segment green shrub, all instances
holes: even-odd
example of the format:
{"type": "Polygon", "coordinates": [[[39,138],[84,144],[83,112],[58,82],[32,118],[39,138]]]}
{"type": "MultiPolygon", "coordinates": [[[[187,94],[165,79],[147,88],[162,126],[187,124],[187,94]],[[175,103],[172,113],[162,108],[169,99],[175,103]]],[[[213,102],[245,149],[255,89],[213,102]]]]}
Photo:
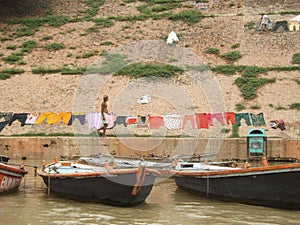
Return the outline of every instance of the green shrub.
{"type": "Polygon", "coordinates": [[[300,53],[296,53],[293,55],[292,62],[294,64],[300,64],[300,53]]]}
{"type": "Polygon", "coordinates": [[[240,72],[244,70],[244,67],[242,66],[226,65],[219,65],[221,66],[217,66],[213,68],[211,68],[212,71],[219,74],[229,75],[233,75],[237,73],[235,72],[240,72]]]}
{"type": "Polygon", "coordinates": [[[127,64],[124,59],[125,59],[125,56],[118,54],[110,54],[103,52],[101,55],[105,57],[106,60],[103,63],[100,67],[90,67],[87,72],[88,73],[94,73],[105,74],[109,74],[115,72],[127,64]]]}
{"type": "Polygon", "coordinates": [[[220,56],[223,58],[227,61],[232,62],[236,61],[242,57],[241,53],[238,51],[231,51],[233,52],[229,52],[222,55],[220,56]]]}
{"type": "Polygon", "coordinates": [[[65,67],[61,69],[61,74],[64,75],[69,75],[84,74],[86,72],[86,68],[78,67],[80,68],[75,68],[71,69],[73,68],[67,68],[65,67]]]}
{"type": "Polygon", "coordinates": [[[219,49],[210,47],[211,48],[207,48],[204,52],[207,54],[213,54],[217,55],[221,52],[220,51],[219,49]]]}
{"type": "Polygon", "coordinates": [[[100,43],[100,45],[113,45],[113,42],[109,41],[105,41],[105,42],[100,43]]]}
{"type": "Polygon", "coordinates": [[[32,73],[35,74],[49,74],[58,73],[62,70],[58,69],[54,69],[48,68],[39,67],[37,68],[32,69],[32,73]]]}
{"type": "Polygon", "coordinates": [[[105,28],[112,27],[114,25],[114,21],[113,23],[112,19],[106,18],[105,19],[101,18],[96,18],[92,20],[94,21],[92,22],[95,22],[98,26],[105,27],[105,28]]]}
{"type": "Polygon", "coordinates": [[[235,49],[239,47],[241,45],[237,44],[235,44],[230,47],[233,49],[235,49]]]}
{"type": "Polygon", "coordinates": [[[179,12],[175,14],[171,14],[168,18],[168,19],[176,21],[182,21],[186,22],[190,24],[198,23],[199,22],[205,17],[199,10],[186,10],[179,12]]]}
{"type": "Polygon", "coordinates": [[[15,68],[8,68],[10,69],[5,69],[1,71],[0,72],[0,80],[3,80],[8,79],[13,75],[17,74],[21,74],[25,72],[23,69],[15,68]]]}
{"type": "Polygon", "coordinates": [[[13,64],[21,60],[22,58],[19,53],[13,53],[11,54],[6,57],[2,58],[4,61],[10,64],[13,64]]]}
{"type": "Polygon", "coordinates": [[[66,47],[62,44],[56,43],[52,43],[46,46],[44,46],[44,50],[45,49],[49,51],[55,51],[60,50],[65,48],[66,47]]]}
{"type": "Polygon", "coordinates": [[[15,45],[9,45],[5,48],[9,50],[16,50],[17,48],[17,46],[15,45]]]}
{"type": "Polygon", "coordinates": [[[261,74],[265,74],[269,71],[267,69],[255,66],[250,66],[252,67],[245,67],[243,73],[243,77],[248,78],[252,78],[257,77],[257,75],[261,74]]]}
{"type": "Polygon", "coordinates": [[[49,40],[53,39],[53,36],[45,36],[40,39],[42,40],[49,40]]]}
{"type": "Polygon", "coordinates": [[[117,71],[114,75],[130,75],[136,77],[151,77],[149,76],[156,77],[163,77],[168,78],[173,76],[177,74],[181,74],[185,71],[184,70],[178,67],[166,64],[150,63],[133,63],[117,71]]]}
{"type": "Polygon", "coordinates": [[[243,104],[239,103],[235,105],[235,109],[238,111],[241,111],[245,109],[245,106],[243,104]]]}
{"type": "Polygon", "coordinates": [[[239,88],[244,98],[245,99],[249,100],[251,99],[255,99],[257,96],[256,91],[262,86],[268,83],[275,83],[275,77],[274,79],[260,78],[246,78],[240,77],[235,80],[235,83],[239,88]]]}
{"type": "Polygon", "coordinates": [[[251,105],[250,108],[251,109],[262,109],[260,108],[262,107],[257,104],[253,104],[255,105],[251,105]]]}
{"type": "Polygon", "coordinates": [[[37,43],[36,42],[32,40],[28,40],[28,41],[23,42],[21,48],[22,46],[22,52],[31,52],[33,48],[36,48],[37,47],[37,43]]]}
{"type": "Polygon", "coordinates": [[[31,36],[35,34],[34,33],[31,28],[27,27],[20,27],[17,31],[16,36],[17,34],[17,37],[27,36],[31,36]]]}
{"type": "Polygon", "coordinates": [[[291,109],[293,109],[300,110],[300,103],[293,103],[288,107],[291,109]]]}

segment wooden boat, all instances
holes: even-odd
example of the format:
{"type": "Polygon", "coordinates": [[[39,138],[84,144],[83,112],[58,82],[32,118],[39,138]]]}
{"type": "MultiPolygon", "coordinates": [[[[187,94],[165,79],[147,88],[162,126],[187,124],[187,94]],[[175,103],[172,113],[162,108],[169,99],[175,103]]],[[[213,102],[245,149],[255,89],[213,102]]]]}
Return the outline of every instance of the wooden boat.
{"type": "Polygon", "coordinates": [[[2,163],[0,163],[0,193],[8,192],[12,192],[17,191],[21,183],[22,179],[28,172],[22,168],[20,168],[2,163]]]}
{"type": "Polygon", "coordinates": [[[210,165],[193,166],[185,167],[179,164],[176,168],[174,177],[177,185],[180,189],[211,198],[242,203],[279,208],[298,210],[300,209],[300,163],[296,163],[279,165],[268,166],[265,159],[262,160],[263,164],[259,167],[234,168],[210,165]]]}
{"type": "Polygon", "coordinates": [[[84,201],[98,202],[111,205],[124,206],[133,206],[144,202],[147,197],[150,193],[154,184],[156,177],[160,175],[160,174],[157,170],[146,168],[142,166],[127,169],[119,168],[107,165],[100,167],[101,166],[86,165],[79,163],[75,163],[67,161],[60,161],[46,166],[39,171],[38,175],[42,177],[45,184],[47,185],[49,194],[51,192],[77,200],[84,201]]]}

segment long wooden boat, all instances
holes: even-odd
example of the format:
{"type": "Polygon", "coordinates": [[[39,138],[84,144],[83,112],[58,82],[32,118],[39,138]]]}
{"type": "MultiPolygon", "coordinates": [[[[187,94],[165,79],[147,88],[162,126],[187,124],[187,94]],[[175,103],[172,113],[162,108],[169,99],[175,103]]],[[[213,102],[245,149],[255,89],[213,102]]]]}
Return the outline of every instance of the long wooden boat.
{"type": "Polygon", "coordinates": [[[0,163],[0,193],[11,192],[17,191],[21,183],[22,179],[28,172],[28,171],[19,168],[14,166],[9,165],[2,163],[0,163]]]}
{"type": "Polygon", "coordinates": [[[287,209],[298,210],[300,209],[300,163],[295,163],[291,164],[277,165],[271,166],[265,165],[260,167],[238,168],[218,167],[207,165],[198,166],[199,168],[195,169],[197,166],[188,168],[186,167],[177,166],[174,177],[177,185],[180,189],[206,197],[228,201],[233,201],[241,203],[287,209]]]}
{"type": "Polygon", "coordinates": [[[132,206],[143,203],[152,190],[156,177],[160,175],[159,171],[140,166],[128,169],[121,169],[112,167],[108,165],[103,167],[97,166],[87,165],[65,161],[61,161],[50,165],[49,165],[39,171],[38,175],[42,177],[44,182],[48,188],[49,193],[51,192],[70,198],[77,200],[84,201],[98,202],[111,205],[124,206],[132,206]]]}

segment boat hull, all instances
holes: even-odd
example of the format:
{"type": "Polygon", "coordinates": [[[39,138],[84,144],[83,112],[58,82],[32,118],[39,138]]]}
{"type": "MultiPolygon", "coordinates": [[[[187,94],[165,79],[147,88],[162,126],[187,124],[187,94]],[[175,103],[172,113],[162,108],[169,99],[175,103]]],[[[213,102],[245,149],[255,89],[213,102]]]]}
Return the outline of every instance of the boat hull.
{"type": "Polygon", "coordinates": [[[124,206],[132,206],[143,203],[147,197],[150,193],[154,184],[156,176],[153,174],[146,174],[143,183],[139,188],[136,194],[133,194],[134,185],[136,181],[136,173],[132,173],[128,174],[122,174],[107,176],[83,177],[53,177],[43,176],[43,180],[44,182],[50,190],[52,192],[58,195],[81,201],[97,202],[111,205],[124,206]]]}
{"type": "Polygon", "coordinates": [[[296,210],[300,209],[300,167],[296,168],[293,168],[270,170],[252,171],[254,170],[245,170],[238,172],[215,173],[183,174],[185,173],[175,175],[175,181],[179,188],[187,191],[211,198],[248,204],[296,210]]]}
{"type": "Polygon", "coordinates": [[[17,191],[21,183],[22,179],[27,172],[28,171],[23,170],[4,164],[0,163],[0,193],[14,192],[17,191]]]}

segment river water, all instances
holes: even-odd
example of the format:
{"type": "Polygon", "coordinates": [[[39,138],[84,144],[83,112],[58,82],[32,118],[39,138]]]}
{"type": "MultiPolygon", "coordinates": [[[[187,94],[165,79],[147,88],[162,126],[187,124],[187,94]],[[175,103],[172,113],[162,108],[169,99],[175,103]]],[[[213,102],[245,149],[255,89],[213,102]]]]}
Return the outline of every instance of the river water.
{"type": "MultiPolygon", "coordinates": [[[[300,211],[292,211],[225,202],[208,199],[184,192],[178,189],[173,179],[169,179],[155,184],[152,191],[144,204],[128,208],[110,206],[97,203],[89,203],[79,202],[47,194],[47,189],[40,176],[34,176],[34,168],[31,166],[24,167],[29,171],[22,183],[18,192],[0,196],[0,225],[6,225],[10,224],[15,225],[31,224],[29,225],[68,224],[129,224],[142,225],[149,224],[153,225],[184,224],[190,225],[197,224],[232,224],[241,225],[248,224],[259,225],[300,224],[300,211]]],[[[27,160],[24,164],[31,165],[40,165],[41,160],[27,160]]]]}

